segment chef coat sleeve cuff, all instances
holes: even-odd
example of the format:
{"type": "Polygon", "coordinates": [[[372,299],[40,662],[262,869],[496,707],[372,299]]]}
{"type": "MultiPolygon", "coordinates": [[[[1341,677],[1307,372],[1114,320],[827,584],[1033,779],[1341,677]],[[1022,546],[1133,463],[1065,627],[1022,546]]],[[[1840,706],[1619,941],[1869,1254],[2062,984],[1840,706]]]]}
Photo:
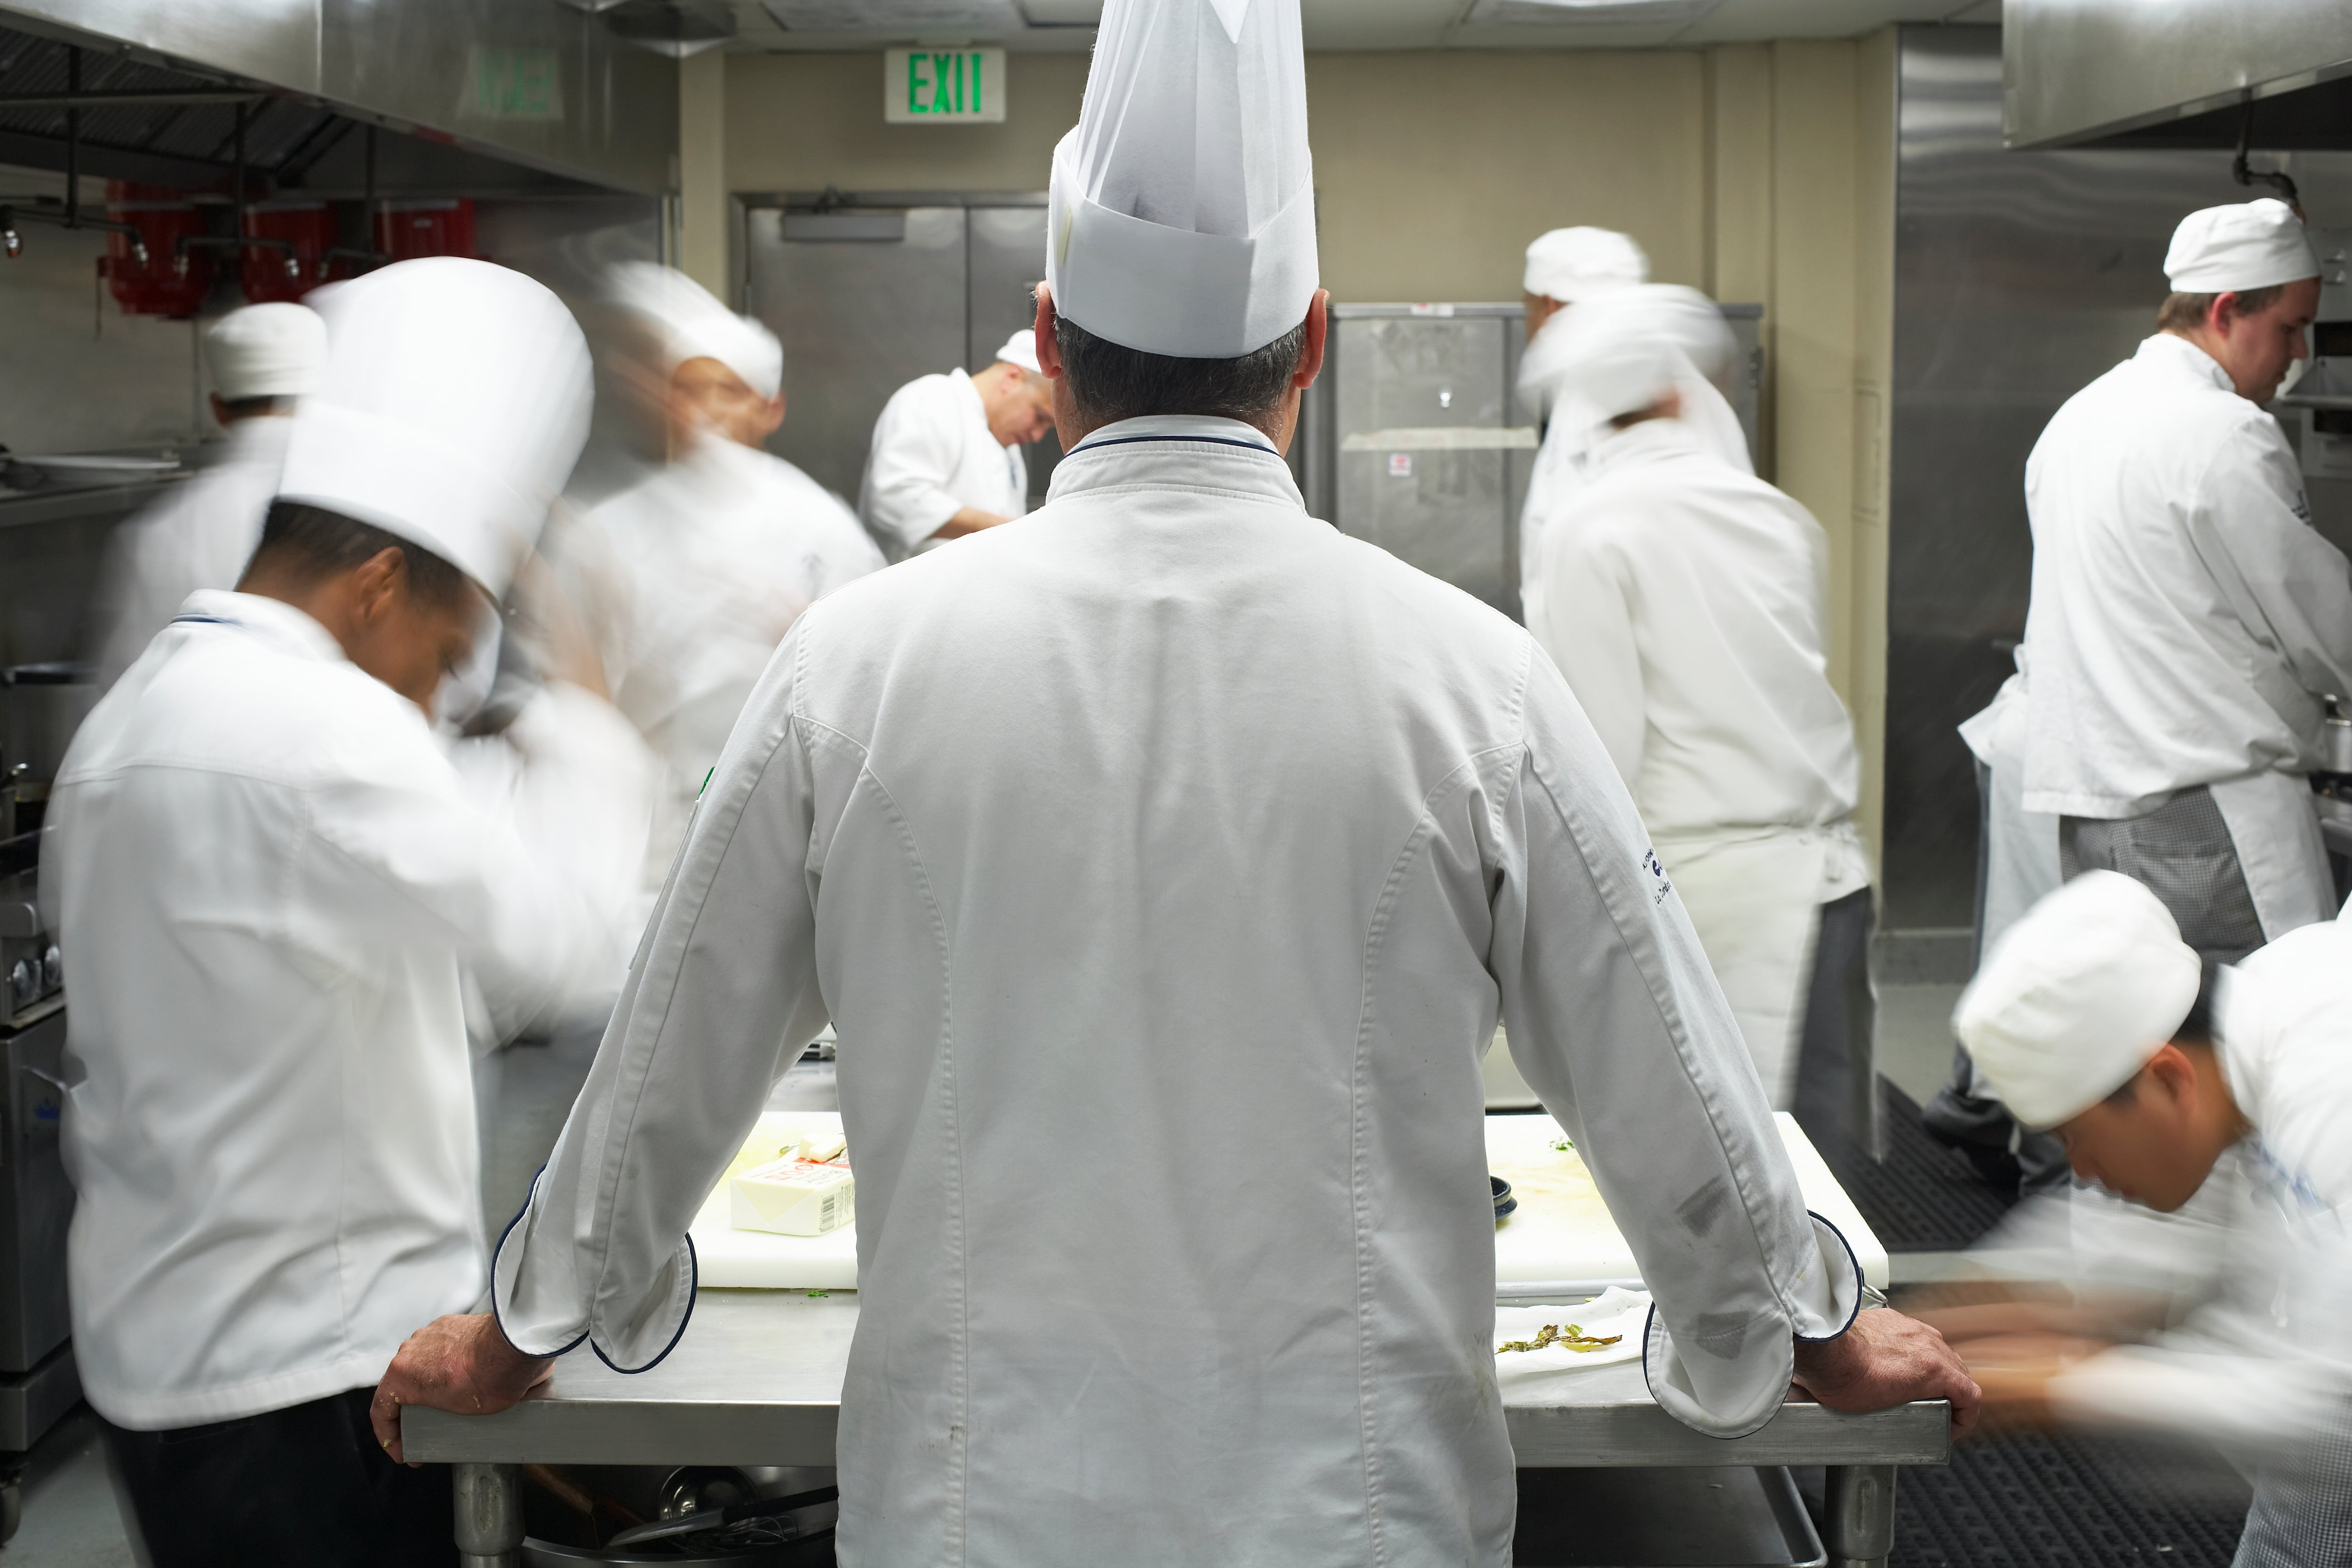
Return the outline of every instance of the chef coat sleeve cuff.
{"type": "Polygon", "coordinates": [[[646,1372],[665,1359],[682,1336],[692,1311],[698,1273],[691,1237],[684,1237],[632,1301],[593,1300],[581,1284],[573,1261],[581,1254],[534,1229],[544,1172],[534,1181],[531,1197],[503,1235],[493,1260],[492,1309],[502,1334],[518,1352],[539,1357],[561,1356],[587,1341],[604,1364],[625,1373],[646,1372]]]}
{"type": "Polygon", "coordinates": [[[1864,1279],[1851,1247],[1834,1224],[1811,1214],[1812,1255],[1801,1260],[1794,1279],[1780,1281],[1784,1311],[1731,1327],[1699,1343],[1677,1341],[1654,1305],[1644,1331],[1643,1369],[1650,1392],[1659,1405],[1682,1424],[1707,1436],[1728,1438],[1747,1436],[1768,1423],[1784,1403],[1794,1369],[1794,1342],[1835,1338],[1848,1330],[1864,1304],[1864,1279]]]}

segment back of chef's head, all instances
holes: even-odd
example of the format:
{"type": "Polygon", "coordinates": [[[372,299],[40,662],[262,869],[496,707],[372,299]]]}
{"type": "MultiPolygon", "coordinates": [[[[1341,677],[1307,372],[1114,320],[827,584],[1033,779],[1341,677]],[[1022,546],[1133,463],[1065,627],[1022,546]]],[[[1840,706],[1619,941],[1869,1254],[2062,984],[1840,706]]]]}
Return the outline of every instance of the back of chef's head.
{"type": "Polygon", "coordinates": [[[1996,943],[1961,998],[1953,1018],[1955,1032],[2011,1112],[2029,1128],[2047,1128],[2069,1120],[2132,1080],[2151,1056],[2178,1032],[2198,997],[2202,970],[2199,955],[2182,942],[2173,918],[2153,892],[2137,881],[2112,872],[2090,870],[2042,899],[1996,943]]]}
{"type": "Polygon", "coordinates": [[[537,537],[586,439],[592,396],[590,357],[581,331],[561,300],[542,285],[511,269],[475,260],[437,257],[397,263],[318,295],[328,332],[327,360],[318,386],[297,414],[279,484],[279,499],[309,504],[384,530],[454,563],[494,595],[502,595],[537,537]]]}
{"type": "Polygon", "coordinates": [[[1292,334],[1304,321],[1319,281],[1298,0],[1111,0],[1105,5],[1078,124],[1056,147],[1052,167],[1046,273],[1058,315],[1095,337],[1147,354],[1205,360],[1237,360],[1292,334]]]}

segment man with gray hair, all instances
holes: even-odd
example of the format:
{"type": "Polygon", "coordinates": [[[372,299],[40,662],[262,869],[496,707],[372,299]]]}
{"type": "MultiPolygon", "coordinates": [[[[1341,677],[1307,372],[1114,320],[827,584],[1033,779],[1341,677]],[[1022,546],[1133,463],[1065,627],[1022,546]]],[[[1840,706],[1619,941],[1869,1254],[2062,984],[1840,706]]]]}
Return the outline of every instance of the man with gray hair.
{"type": "Polygon", "coordinates": [[[859,1319],[841,1398],[839,1544],[845,1563],[1343,1566],[1510,1562],[1516,1486],[1493,1354],[1494,1237],[1478,1059],[1505,1008],[1519,1068],[1576,1135],[1658,1301],[1646,1352],[1658,1402],[1700,1431],[1738,1436],[1772,1418],[1792,1379],[1846,1409],[1948,1396],[1965,1426],[1975,1393],[1936,1335],[1864,1300],[1851,1250],[1806,1207],[1720,994],[1608,760],[1559,677],[1524,632],[1478,602],[1307,516],[1282,456],[1324,353],[1297,0],[1110,0],[1077,126],[1055,155],[1052,249],[1034,339],[1070,449],[1039,512],[856,584],[804,615],[754,698],[703,801],[640,963],[556,1153],[497,1258],[496,1314],[440,1320],[411,1338],[378,1391],[379,1435],[396,1443],[402,1402],[467,1412],[507,1406],[583,1337],[616,1366],[645,1366],[692,1325],[690,1220],[751,1128],[773,1078],[832,1016],[845,1132],[859,1177],[859,1319]]]}

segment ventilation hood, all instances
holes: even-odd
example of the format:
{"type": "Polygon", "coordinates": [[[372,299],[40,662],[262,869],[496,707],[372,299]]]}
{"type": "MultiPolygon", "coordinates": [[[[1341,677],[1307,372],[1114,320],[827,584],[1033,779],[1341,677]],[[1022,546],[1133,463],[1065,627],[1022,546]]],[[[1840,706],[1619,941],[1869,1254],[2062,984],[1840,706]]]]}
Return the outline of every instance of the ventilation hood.
{"type": "Polygon", "coordinates": [[[2344,0],[2004,0],[2004,141],[2012,148],[2080,146],[2227,148],[2247,144],[2264,150],[2352,150],[2352,5],[2344,0]]]}

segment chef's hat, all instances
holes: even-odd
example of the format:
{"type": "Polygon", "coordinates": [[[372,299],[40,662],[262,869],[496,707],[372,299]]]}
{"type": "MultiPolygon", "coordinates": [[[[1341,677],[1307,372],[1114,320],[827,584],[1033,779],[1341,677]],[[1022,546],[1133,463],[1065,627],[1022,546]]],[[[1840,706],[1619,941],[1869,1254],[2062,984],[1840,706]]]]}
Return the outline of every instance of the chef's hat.
{"type": "Polygon", "coordinates": [[[735,373],[762,398],[774,398],[781,389],[784,358],[781,343],[764,324],[732,311],[695,281],[673,268],[638,261],[615,268],[611,280],[614,296],[623,306],[643,318],[656,334],[663,347],[665,372],[694,358],[712,358],[735,373]]]}
{"type": "Polygon", "coordinates": [[[999,362],[1011,363],[1032,374],[1041,374],[1042,371],[1036,352],[1034,328],[1024,328],[1012,334],[993,357],[999,362]]]}
{"type": "Polygon", "coordinates": [[[1543,334],[1547,358],[1556,368],[1551,387],[1552,418],[1581,430],[1651,407],[1698,373],[1680,340],[1703,336],[1690,330],[1687,310],[1680,300],[1640,300],[1633,290],[1588,299],[1567,313],[1557,331],[1548,328],[1543,334]]]}
{"type": "Polygon", "coordinates": [[[205,332],[203,352],[217,395],[226,403],[264,396],[300,396],[314,391],[327,353],[327,331],[322,319],[312,310],[299,303],[274,302],[247,306],[226,314],[205,332]]]}
{"type": "Polygon", "coordinates": [[[1077,126],[1058,143],[1052,164],[1047,274],[1057,312],[1094,335],[1132,349],[1174,357],[1222,359],[1248,354],[1298,327],[1311,305],[1318,277],[1298,0],[1107,0],[1077,126]]]}
{"type": "Polygon", "coordinates": [[[1538,237],[1527,249],[1523,286],[1526,292],[1567,303],[1645,282],[1649,273],[1648,258],[1630,236],[1589,226],[1553,229],[1538,237]]]}
{"type": "Polygon", "coordinates": [[[583,334],[564,305],[547,288],[510,268],[466,258],[433,258],[398,262],[338,287],[321,300],[329,351],[319,385],[295,416],[278,494],[384,529],[453,563],[494,595],[503,595],[585,442],[592,398],[590,359],[583,334]]]}
{"type": "Polygon", "coordinates": [[[2187,216],[2177,228],[2164,265],[2172,289],[2184,293],[2242,292],[2320,276],[2321,268],[2302,222],[2288,205],[2273,197],[2203,209],[2187,216]]]}
{"type": "Polygon", "coordinates": [[[2197,953],[2182,942],[2171,913],[2143,884],[2116,873],[2090,870],[2043,898],[1998,941],[1961,997],[1953,1022],[1958,1037],[2013,1115],[2030,1128],[2049,1128],[2072,1118],[2131,1080],[2187,1018],[2199,992],[2202,966],[2197,953]]]}

